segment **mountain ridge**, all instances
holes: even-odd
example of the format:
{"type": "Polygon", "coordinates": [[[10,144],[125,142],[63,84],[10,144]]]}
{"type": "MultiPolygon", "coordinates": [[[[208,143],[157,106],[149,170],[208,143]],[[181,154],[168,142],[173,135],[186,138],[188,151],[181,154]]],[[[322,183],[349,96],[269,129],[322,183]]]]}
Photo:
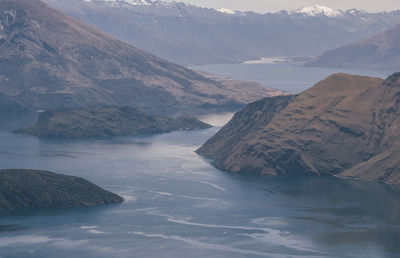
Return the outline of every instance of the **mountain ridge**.
{"type": "Polygon", "coordinates": [[[139,49],[66,15],[38,0],[5,0],[0,2],[0,94],[6,95],[13,101],[33,111],[83,106],[109,105],[130,106],[153,111],[171,109],[186,110],[213,106],[223,108],[237,107],[245,103],[244,98],[256,100],[269,94],[267,89],[257,85],[249,87],[242,85],[231,86],[212,80],[184,67],[162,59],[139,49]]]}
{"type": "Polygon", "coordinates": [[[80,20],[90,24],[114,36],[166,59],[175,62],[185,65],[193,65],[231,63],[240,63],[265,57],[288,56],[316,56],[325,51],[371,36],[400,22],[400,10],[386,13],[367,13],[360,10],[339,11],[344,15],[332,16],[320,15],[310,16],[294,11],[283,11],[262,14],[253,12],[247,12],[233,11],[228,13],[178,2],[169,3],[155,0],[154,5],[125,5],[96,2],[84,2],[80,0],[46,0],[46,2],[80,20]],[[290,43],[294,41],[298,43],[294,46],[290,43]]]}
{"type": "Polygon", "coordinates": [[[398,47],[400,44],[400,23],[399,25],[378,34],[370,38],[364,39],[357,42],[334,49],[324,53],[316,59],[306,64],[308,66],[336,67],[355,68],[384,69],[391,69],[400,70],[400,51],[398,47]]]}
{"type": "MultiPolygon", "coordinates": [[[[275,14],[279,13],[286,12],[290,14],[303,14],[311,16],[315,16],[322,15],[331,16],[329,15],[335,16],[348,13],[347,14],[368,13],[362,9],[352,8],[345,10],[337,9],[317,4],[308,6],[304,6],[294,10],[287,10],[283,9],[275,12],[258,12],[249,10],[245,11],[234,10],[224,7],[218,8],[202,7],[192,4],[178,1],[170,2],[165,1],[161,0],[77,0],[77,1],[93,3],[106,4],[111,6],[115,4],[122,5],[129,5],[135,7],[139,6],[143,6],[148,7],[153,5],[158,6],[168,7],[175,6],[186,6],[195,7],[208,10],[221,11],[228,14],[250,13],[263,14],[275,14]]],[[[385,13],[385,11],[380,12],[375,13],[385,13]]]]}

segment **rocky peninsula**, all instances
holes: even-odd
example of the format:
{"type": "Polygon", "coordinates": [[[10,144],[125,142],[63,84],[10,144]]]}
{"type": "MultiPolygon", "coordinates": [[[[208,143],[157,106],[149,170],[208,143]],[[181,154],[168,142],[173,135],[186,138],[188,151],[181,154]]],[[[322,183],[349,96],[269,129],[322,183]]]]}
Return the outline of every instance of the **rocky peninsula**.
{"type": "Polygon", "coordinates": [[[248,105],[234,116],[230,122],[197,151],[201,154],[213,158],[215,166],[220,169],[235,172],[249,172],[273,175],[329,175],[381,181],[386,183],[400,185],[399,159],[400,147],[400,73],[396,73],[385,80],[378,78],[345,74],[334,74],[299,95],[267,98],[248,105]]]}

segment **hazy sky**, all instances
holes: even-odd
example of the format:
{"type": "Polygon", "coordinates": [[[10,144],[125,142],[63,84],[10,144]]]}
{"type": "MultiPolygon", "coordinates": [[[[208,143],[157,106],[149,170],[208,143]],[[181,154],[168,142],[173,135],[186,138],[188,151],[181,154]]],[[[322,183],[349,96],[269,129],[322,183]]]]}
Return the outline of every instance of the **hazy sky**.
{"type": "Polygon", "coordinates": [[[265,12],[277,11],[283,9],[292,10],[316,4],[338,9],[346,10],[352,8],[363,9],[371,12],[395,10],[400,9],[400,0],[175,0],[178,2],[185,2],[200,6],[216,8],[227,8],[235,10],[250,10],[264,13],[265,12]]]}

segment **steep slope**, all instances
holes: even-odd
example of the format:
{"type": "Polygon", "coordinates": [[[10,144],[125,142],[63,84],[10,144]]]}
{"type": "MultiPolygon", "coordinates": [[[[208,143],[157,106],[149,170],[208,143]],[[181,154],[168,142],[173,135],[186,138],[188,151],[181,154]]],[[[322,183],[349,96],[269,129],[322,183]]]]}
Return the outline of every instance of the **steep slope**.
{"type": "Polygon", "coordinates": [[[145,50],[177,63],[186,64],[238,63],[263,57],[290,56],[316,56],[325,51],[371,36],[400,22],[400,12],[374,13],[368,13],[357,10],[340,11],[325,7],[317,6],[304,8],[294,11],[286,11],[262,14],[251,12],[236,12],[225,9],[218,10],[203,8],[179,2],[153,1],[146,0],[144,4],[131,4],[132,1],[112,1],[98,0],[94,1],[74,0],[44,0],[49,4],[86,23],[91,24],[112,35],[145,50]]]}
{"type": "Polygon", "coordinates": [[[38,121],[34,126],[16,131],[18,133],[28,134],[43,137],[47,137],[67,139],[75,138],[90,137],[117,136],[128,135],[163,133],[178,130],[189,130],[210,128],[211,126],[202,122],[196,118],[186,117],[172,118],[149,115],[134,108],[126,107],[110,107],[97,107],[51,111],[47,111],[41,114],[38,121]]]}
{"type": "Polygon", "coordinates": [[[230,153],[235,145],[243,140],[244,138],[258,130],[269,123],[276,113],[285,108],[292,100],[296,96],[292,95],[281,96],[270,98],[266,98],[250,104],[240,111],[236,113],[232,119],[214,136],[201,147],[198,152],[219,160],[230,153]]]}
{"type": "Polygon", "coordinates": [[[16,102],[24,105],[31,110],[84,106],[92,106],[102,104],[110,105],[131,106],[152,110],[162,110],[172,108],[184,110],[204,106],[233,106],[243,104],[246,97],[255,95],[254,93],[266,93],[259,96],[252,101],[268,95],[268,91],[260,86],[243,87],[241,91],[232,93],[231,88],[221,83],[209,79],[181,66],[166,61],[113,38],[89,26],[84,24],[37,0],[1,0],[0,5],[0,94],[8,95],[16,102]]]}
{"type": "Polygon", "coordinates": [[[371,38],[362,40],[355,43],[338,48],[327,52],[308,64],[310,66],[335,67],[358,68],[389,69],[400,70],[400,25],[393,28],[378,34],[371,38]]]}
{"type": "Polygon", "coordinates": [[[400,103],[400,74],[394,74],[385,81],[381,79],[343,74],[335,74],[306,91],[294,97],[282,97],[268,98],[249,105],[243,110],[235,115],[231,122],[200,148],[197,152],[215,159],[215,164],[218,168],[235,172],[254,172],[273,175],[284,174],[326,174],[348,176],[375,179],[380,179],[386,182],[400,184],[396,166],[399,161],[397,154],[400,149],[400,103]],[[383,169],[373,170],[379,167],[383,169]]]}
{"type": "Polygon", "coordinates": [[[0,170],[0,211],[9,210],[48,208],[68,208],[86,206],[92,206],[119,203],[123,202],[123,198],[117,195],[107,191],[82,178],[75,177],[58,174],[46,171],[24,170],[17,170],[0,170]]]}

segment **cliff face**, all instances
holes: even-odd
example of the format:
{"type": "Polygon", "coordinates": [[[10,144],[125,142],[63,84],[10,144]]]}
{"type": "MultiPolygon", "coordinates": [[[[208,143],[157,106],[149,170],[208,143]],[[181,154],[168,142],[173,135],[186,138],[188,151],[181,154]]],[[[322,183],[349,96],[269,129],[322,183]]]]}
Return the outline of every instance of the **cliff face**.
{"type": "Polygon", "coordinates": [[[294,97],[281,97],[263,100],[249,105],[242,111],[236,114],[232,121],[197,151],[201,154],[215,158],[215,164],[218,168],[235,172],[254,172],[273,175],[282,174],[328,174],[376,179],[391,183],[400,184],[396,166],[400,159],[396,154],[400,149],[400,93],[399,74],[392,75],[385,82],[381,79],[343,74],[335,74],[306,91],[294,97]],[[267,108],[271,103],[275,103],[273,109],[267,108]],[[282,104],[282,98],[287,100],[282,104]]]}
{"type": "Polygon", "coordinates": [[[39,121],[32,127],[15,131],[18,133],[28,134],[41,137],[66,138],[97,137],[145,134],[162,133],[176,130],[203,129],[210,128],[211,126],[202,122],[195,118],[187,117],[171,118],[151,115],[130,107],[116,107],[111,106],[107,107],[98,107],[74,109],[69,109],[54,111],[46,111],[39,116],[39,121]]]}
{"type": "Polygon", "coordinates": [[[185,110],[189,108],[200,108],[205,105],[219,107],[233,106],[248,103],[245,99],[250,96],[251,102],[269,95],[269,91],[261,86],[241,87],[238,91],[232,92],[233,87],[207,78],[182,66],[174,64],[138,49],[126,43],[113,38],[102,32],[72,18],[38,0],[1,0],[0,5],[0,94],[7,96],[17,103],[23,105],[33,111],[75,107],[103,105],[134,106],[139,108],[160,110],[170,108],[185,110]]]}
{"type": "Polygon", "coordinates": [[[45,171],[23,170],[0,170],[0,210],[14,210],[23,209],[46,208],[68,208],[86,206],[93,206],[107,204],[119,203],[123,202],[123,198],[110,192],[106,191],[84,179],[76,177],[61,175],[45,171]]]}

